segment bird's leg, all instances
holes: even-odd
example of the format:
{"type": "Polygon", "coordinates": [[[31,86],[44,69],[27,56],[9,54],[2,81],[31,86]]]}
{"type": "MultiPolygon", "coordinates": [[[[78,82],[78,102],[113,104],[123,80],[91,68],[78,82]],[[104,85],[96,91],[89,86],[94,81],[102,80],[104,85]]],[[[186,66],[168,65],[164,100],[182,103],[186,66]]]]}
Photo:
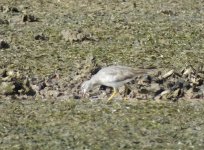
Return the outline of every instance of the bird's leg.
{"type": "MultiPolygon", "coordinates": [[[[82,98],[84,99],[88,97],[86,97],[87,95],[86,93],[82,93],[82,98]]],[[[90,95],[88,95],[88,96],[89,96],[90,95]]]]}
{"type": "Polygon", "coordinates": [[[86,93],[82,93],[81,96],[82,99],[85,99],[86,97],[86,93]]]}
{"type": "Polygon", "coordinates": [[[113,88],[113,90],[114,90],[112,94],[108,99],[109,102],[119,91],[117,88],[113,88]]]}

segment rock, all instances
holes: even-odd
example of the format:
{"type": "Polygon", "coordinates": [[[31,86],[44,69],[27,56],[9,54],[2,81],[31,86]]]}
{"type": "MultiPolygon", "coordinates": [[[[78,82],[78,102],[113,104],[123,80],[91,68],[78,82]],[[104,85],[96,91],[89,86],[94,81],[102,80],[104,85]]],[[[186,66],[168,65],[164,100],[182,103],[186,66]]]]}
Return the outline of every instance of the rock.
{"type": "Polygon", "coordinates": [[[163,99],[167,97],[169,93],[170,95],[171,91],[170,90],[166,90],[162,92],[154,98],[156,100],[163,99]]]}
{"type": "Polygon", "coordinates": [[[6,73],[7,72],[6,69],[0,69],[0,77],[4,78],[5,77],[7,76],[6,73]]]}
{"type": "Polygon", "coordinates": [[[0,25],[6,24],[7,26],[9,23],[9,21],[4,19],[0,19],[0,25]]]}
{"type": "Polygon", "coordinates": [[[182,89],[178,89],[174,91],[172,95],[174,99],[175,98],[177,99],[183,96],[184,95],[184,91],[182,89]]]}
{"type": "Polygon", "coordinates": [[[7,6],[1,6],[0,9],[3,13],[7,13],[10,12],[14,13],[18,13],[21,12],[17,9],[19,8],[7,6]]]}
{"type": "Polygon", "coordinates": [[[2,40],[0,40],[0,49],[6,49],[10,47],[8,43],[6,41],[2,40]]]}
{"type": "Polygon", "coordinates": [[[195,71],[195,69],[191,66],[189,66],[187,67],[181,71],[181,72],[183,76],[183,77],[187,78],[189,75],[194,73],[195,71]]]}
{"type": "Polygon", "coordinates": [[[82,98],[78,95],[73,95],[73,99],[80,99],[82,98]]]}
{"type": "Polygon", "coordinates": [[[169,16],[175,16],[177,14],[171,10],[161,10],[161,13],[169,16]]]}
{"type": "Polygon", "coordinates": [[[179,89],[183,88],[183,83],[186,81],[182,80],[177,80],[174,84],[170,89],[174,91],[177,89],[179,89]]]}
{"type": "Polygon", "coordinates": [[[200,89],[198,90],[202,90],[200,91],[204,92],[204,85],[203,85],[196,87],[200,89]]]}
{"type": "Polygon", "coordinates": [[[15,85],[11,82],[2,82],[0,85],[0,94],[5,95],[10,95],[14,93],[15,85]]]}
{"type": "Polygon", "coordinates": [[[200,90],[199,87],[195,86],[193,87],[192,88],[192,92],[198,92],[200,90]]]}
{"type": "Polygon", "coordinates": [[[155,94],[153,95],[156,96],[162,92],[163,90],[164,92],[164,88],[162,87],[157,83],[152,83],[154,84],[151,84],[149,91],[155,94]]]}
{"type": "Polygon", "coordinates": [[[148,88],[146,87],[141,87],[138,91],[139,93],[144,94],[148,94],[149,92],[148,88]]]}
{"type": "Polygon", "coordinates": [[[175,84],[175,82],[171,81],[165,81],[167,82],[166,85],[168,89],[172,89],[172,88],[175,84]]]}
{"type": "Polygon", "coordinates": [[[161,100],[163,98],[159,95],[158,95],[152,99],[156,100],[161,100]]]}
{"type": "Polygon", "coordinates": [[[40,20],[33,15],[29,14],[26,14],[22,16],[22,21],[25,22],[36,22],[40,20]]]}
{"type": "Polygon", "coordinates": [[[14,13],[18,13],[21,12],[17,9],[19,8],[14,7],[10,7],[9,10],[10,12],[14,13]]]}
{"type": "Polygon", "coordinates": [[[170,71],[166,73],[161,77],[164,79],[165,79],[171,76],[172,74],[173,76],[174,70],[170,70],[170,71]]]}
{"type": "Polygon", "coordinates": [[[47,37],[42,33],[35,35],[34,39],[37,40],[46,41],[50,39],[47,37]]]}
{"type": "Polygon", "coordinates": [[[145,83],[150,84],[152,81],[152,77],[149,75],[145,75],[141,78],[143,79],[140,79],[142,83],[145,83]]]}
{"type": "Polygon", "coordinates": [[[30,81],[26,78],[27,79],[23,80],[23,86],[22,84],[23,90],[23,94],[30,96],[34,96],[36,93],[35,89],[32,88],[30,81]]]}
{"type": "Polygon", "coordinates": [[[55,97],[55,98],[59,96],[60,92],[59,94],[59,91],[55,90],[48,90],[47,93],[46,98],[48,96],[49,97],[50,96],[55,97]]]}
{"type": "Polygon", "coordinates": [[[204,95],[203,91],[199,90],[198,92],[193,93],[192,97],[190,98],[194,99],[198,99],[202,98],[203,100],[204,95]]]}
{"type": "Polygon", "coordinates": [[[188,90],[192,87],[191,86],[189,81],[185,81],[183,84],[183,85],[184,90],[188,90]]]}
{"type": "Polygon", "coordinates": [[[163,91],[160,95],[163,96],[170,93],[172,91],[168,90],[163,91]]]}
{"type": "Polygon", "coordinates": [[[9,24],[12,25],[20,24],[24,24],[22,20],[22,16],[20,15],[14,15],[16,16],[11,16],[13,17],[9,18],[9,24]]]}

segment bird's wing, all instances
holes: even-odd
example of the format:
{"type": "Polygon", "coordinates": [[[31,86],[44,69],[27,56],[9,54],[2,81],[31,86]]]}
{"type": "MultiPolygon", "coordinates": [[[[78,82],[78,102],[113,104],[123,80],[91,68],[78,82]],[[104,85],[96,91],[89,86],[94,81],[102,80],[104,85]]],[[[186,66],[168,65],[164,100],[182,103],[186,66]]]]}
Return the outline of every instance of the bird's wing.
{"type": "Polygon", "coordinates": [[[109,70],[104,70],[100,73],[102,78],[101,79],[106,82],[118,82],[123,81],[130,80],[137,76],[137,75],[146,73],[146,71],[144,70],[135,70],[131,68],[127,67],[123,67],[120,66],[116,67],[107,69],[109,70]]]}
{"type": "Polygon", "coordinates": [[[124,81],[122,82],[128,82],[133,79],[138,75],[146,74],[151,70],[147,69],[134,69],[130,67],[122,66],[110,66],[108,67],[102,68],[99,72],[92,77],[92,81],[94,81],[98,84],[104,84],[108,83],[124,81]]]}

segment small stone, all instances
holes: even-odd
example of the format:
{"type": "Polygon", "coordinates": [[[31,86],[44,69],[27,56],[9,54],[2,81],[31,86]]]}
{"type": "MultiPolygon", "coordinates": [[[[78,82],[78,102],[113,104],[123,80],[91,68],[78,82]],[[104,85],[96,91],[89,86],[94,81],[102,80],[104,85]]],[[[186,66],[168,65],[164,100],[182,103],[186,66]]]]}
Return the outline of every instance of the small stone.
{"type": "Polygon", "coordinates": [[[55,90],[48,90],[47,92],[47,96],[49,96],[58,97],[59,93],[59,91],[55,90]]]}
{"type": "Polygon", "coordinates": [[[170,70],[170,71],[163,75],[162,78],[165,79],[171,76],[172,74],[173,76],[174,70],[170,70]]]}

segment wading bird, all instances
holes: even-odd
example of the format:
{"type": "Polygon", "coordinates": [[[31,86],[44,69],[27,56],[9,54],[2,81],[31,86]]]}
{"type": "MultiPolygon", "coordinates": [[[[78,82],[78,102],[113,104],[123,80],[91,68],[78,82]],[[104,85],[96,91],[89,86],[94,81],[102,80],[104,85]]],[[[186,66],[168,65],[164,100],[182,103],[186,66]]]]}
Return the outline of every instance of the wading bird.
{"type": "Polygon", "coordinates": [[[119,92],[119,90],[118,88],[124,85],[125,85],[125,96],[126,96],[128,89],[127,85],[125,84],[135,79],[138,75],[145,74],[149,71],[146,69],[135,69],[130,67],[122,66],[107,66],[109,67],[105,67],[100,70],[94,75],[90,78],[92,79],[86,81],[82,83],[81,88],[81,89],[83,96],[94,87],[98,85],[103,85],[114,88],[113,89],[113,92],[111,96],[107,99],[110,100],[119,92]]]}

